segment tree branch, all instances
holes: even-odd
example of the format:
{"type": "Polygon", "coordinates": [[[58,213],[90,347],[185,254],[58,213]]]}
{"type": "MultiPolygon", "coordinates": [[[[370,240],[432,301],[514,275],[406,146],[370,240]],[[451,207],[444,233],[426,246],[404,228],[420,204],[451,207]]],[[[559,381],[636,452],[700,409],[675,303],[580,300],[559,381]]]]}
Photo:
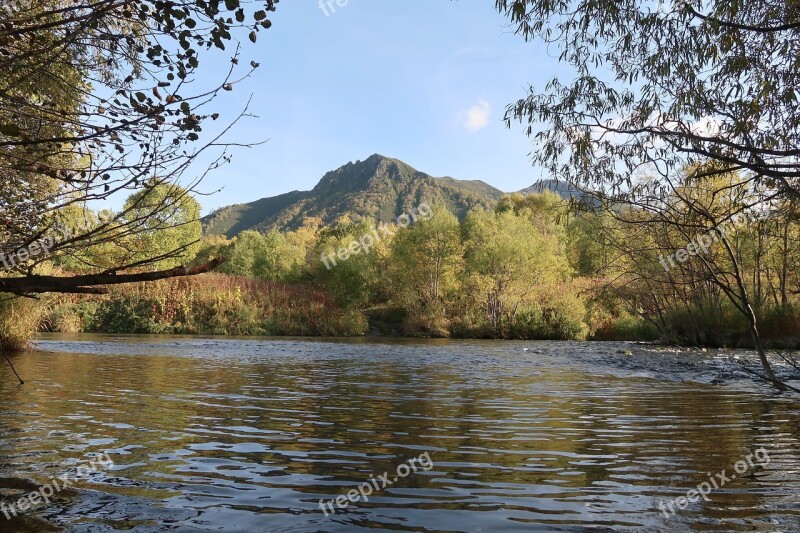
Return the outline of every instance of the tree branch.
{"type": "Polygon", "coordinates": [[[228,258],[220,257],[198,266],[189,268],[182,265],[168,270],[127,274],[104,273],[63,277],[36,275],[12,278],[0,278],[0,292],[5,292],[22,296],[39,293],[106,294],[109,290],[101,285],[114,285],[157,280],[178,277],[192,276],[210,271],[225,262],[228,258]]]}

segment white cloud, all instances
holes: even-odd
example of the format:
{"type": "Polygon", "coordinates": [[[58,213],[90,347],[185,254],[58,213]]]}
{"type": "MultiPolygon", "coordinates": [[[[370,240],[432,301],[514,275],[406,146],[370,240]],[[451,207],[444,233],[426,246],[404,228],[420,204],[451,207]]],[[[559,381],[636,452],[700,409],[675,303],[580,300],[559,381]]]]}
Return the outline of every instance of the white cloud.
{"type": "Polygon", "coordinates": [[[479,100],[477,104],[470,107],[466,110],[465,115],[464,127],[471,132],[476,132],[482,129],[488,125],[491,112],[492,111],[490,103],[484,100],[479,100]]]}

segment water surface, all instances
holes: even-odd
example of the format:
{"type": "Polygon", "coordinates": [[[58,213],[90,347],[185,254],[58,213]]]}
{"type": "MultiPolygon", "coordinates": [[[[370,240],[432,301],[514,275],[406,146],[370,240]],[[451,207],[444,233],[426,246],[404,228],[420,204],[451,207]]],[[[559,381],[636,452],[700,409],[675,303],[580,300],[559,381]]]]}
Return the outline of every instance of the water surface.
{"type": "Polygon", "coordinates": [[[74,532],[156,531],[293,532],[342,531],[800,531],[800,419],[797,401],[754,384],[722,354],[689,353],[615,343],[448,341],[346,341],[94,336],[47,336],[36,342],[41,351],[22,354],[13,359],[26,384],[18,386],[6,364],[0,365],[0,486],[6,502],[104,452],[116,465],[94,472],[60,494],[52,504],[8,522],[0,513],[0,532],[43,531],[48,524],[74,532]],[[434,468],[418,471],[339,513],[325,517],[318,502],[334,498],[426,451],[434,468]],[[730,476],[736,463],[761,446],[769,453],[770,463],[750,470],[669,519],[658,509],[724,469],[730,476]]]}

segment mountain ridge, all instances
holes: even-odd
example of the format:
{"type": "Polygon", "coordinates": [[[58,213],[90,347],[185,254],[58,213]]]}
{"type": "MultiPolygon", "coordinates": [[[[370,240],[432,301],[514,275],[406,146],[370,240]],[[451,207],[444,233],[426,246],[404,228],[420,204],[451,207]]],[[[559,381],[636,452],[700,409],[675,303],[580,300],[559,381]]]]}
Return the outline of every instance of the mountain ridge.
{"type": "MultiPolygon", "coordinates": [[[[449,176],[435,177],[420,171],[398,159],[375,154],[363,161],[349,162],[334,170],[327,172],[310,191],[293,191],[241,204],[234,204],[220,208],[201,219],[205,234],[232,237],[247,229],[264,232],[273,229],[285,230],[300,227],[306,218],[317,217],[326,225],[334,224],[341,216],[347,216],[352,220],[370,219],[376,222],[388,222],[418,206],[422,202],[444,205],[461,219],[469,210],[479,207],[493,210],[500,198],[508,194],[480,180],[458,180],[449,176]]],[[[518,191],[523,194],[531,194],[536,185],[518,191]]],[[[555,191],[563,195],[559,186],[555,191]]]]}

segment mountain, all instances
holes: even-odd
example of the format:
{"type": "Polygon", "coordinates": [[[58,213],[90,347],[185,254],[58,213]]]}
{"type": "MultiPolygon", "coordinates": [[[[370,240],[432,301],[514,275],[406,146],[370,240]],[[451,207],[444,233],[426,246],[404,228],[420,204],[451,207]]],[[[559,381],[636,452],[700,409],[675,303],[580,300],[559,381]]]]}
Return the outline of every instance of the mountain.
{"type": "Polygon", "coordinates": [[[538,181],[529,187],[517,192],[524,195],[539,194],[545,191],[553,192],[558,194],[564,199],[568,201],[572,199],[579,203],[583,203],[589,206],[599,207],[598,199],[584,190],[580,189],[569,183],[558,180],[550,179],[538,181]]]}
{"type": "Polygon", "coordinates": [[[417,170],[399,160],[375,154],[364,161],[351,162],[324,175],[318,184],[310,191],[295,191],[249,203],[220,208],[202,219],[205,233],[211,235],[224,235],[231,237],[244,230],[295,229],[308,217],[318,217],[327,225],[335,223],[340,216],[347,215],[354,221],[367,218],[379,222],[389,222],[423,203],[444,205],[461,218],[472,208],[479,207],[492,210],[505,193],[481,181],[458,180],[448,177],[433,177],[417,170]]]}
{"type": "MultiPolygon", "coordinates": [[[[434,177],[419,171],[399,160],[376,154],[363,161],[351,162],[325,175],[311,191],[295,191],[246,203],[220,208],[202,219],[204,232],[209,235],[224,235],[231,237],[245,230],[267,231],[271,229],[296,229],[308,217],[319,217],[325,225],[333,225],[340,216],[348,215],[351,220],[371,219],[376,222],[389,222],[425,202],[431,205],[444,205],[461,219],[474,207],[494,209],[499,199],[506,194],[482,181],[459,180],[449,177],[434,177]]],[[[557,193],[567,200],[585,201],[590,205],[595,205],[595,201],[583,191],[565,182],[550,179],[539,181],[517,193],[527,195],[550,191],[557,193]]]]}

